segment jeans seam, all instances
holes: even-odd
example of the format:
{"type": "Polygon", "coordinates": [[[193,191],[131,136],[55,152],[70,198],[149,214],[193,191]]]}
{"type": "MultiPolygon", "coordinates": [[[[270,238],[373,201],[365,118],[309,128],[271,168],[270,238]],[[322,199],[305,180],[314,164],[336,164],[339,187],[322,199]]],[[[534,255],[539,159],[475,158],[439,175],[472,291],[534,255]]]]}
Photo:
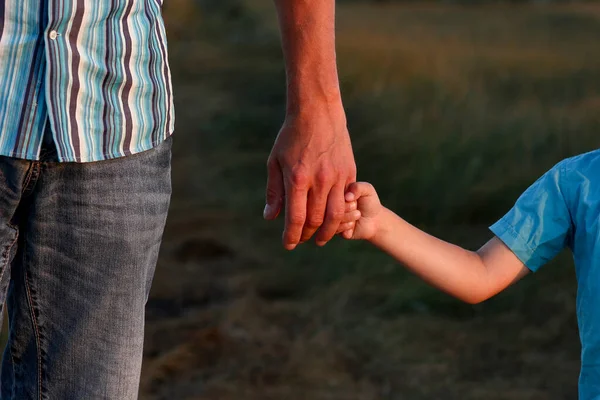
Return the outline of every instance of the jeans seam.
{"type": "Polygon", "coordinates": [[[9,262],[10,257],[10,253],[14,245],[17,241],[19,236],[18,231],[14,226],[8,225],[10,228],[15,230],[15,237],[9,245],[5,250],[2,255],[3,258],[5,258],[4,262],[2,266],[2,270],[0,273],[0,283],[4,275],[9,262]]]}
{"type": "Polygon", "coordinates": [[[29,184],[33,174],[33,167],[34,169],[33,163],[32,163],[29,168],[26,175],[24,183],[23,182],[22,192],[24,192],[29,184]]]}
{"type": "MultiPolygon", "coordinates": [[[[0,273],[0,282],[5,274],[7,268],[10,261],[10,253],[12,249],[17,241],[19,237],[19,232],[17,228],[9,224],[6,224],[15,231],[15,237],[3,253],[3,257],[5,257],[2,270],[0,273]]],[[[14,358],[14,352],[11,344],[8,347],[8,352],[10,353],[11,361],[13,368],[12,367],[13,376],[13,380],[12,397],[15,397],[15,389],[14,382],[16,382],[16,371],[15,373],[16,366],[14,358]]],[[[6,300],[5,305],[6,307],[6,300]]]]}
{"type": "MultiPolygon", "coordinates": [[[[38,366],[38,399],[42,400],[42,374],[41,351],[41,342],[39,332],[39,328],[35,314],[34,306],[33,301],[31,294],[29,279],[28,274],[26,268],[24,272],[25,278],[25,284],[29,305],[30,310],[30,314],[36,338],[36,347],[38,366]]],[[[25,261],[25,251],[23,251],[23,257],[25,261]]],[[[23,264],[25,268],[25,262],[23,264]]]]}
{"type": "Polygon", "coordinates": [[[13,369],[13,385],[11,393],[12,397],[12,398],[16,398],[16,381],[17,383],[16,376],[17,376],[16,371],[16,364],[15,364],[13,347],[12,344],[9,348],[9,352],[11,357],[11,361],[13,366],[12,371],[13,369]]]}
{"type": "Polygon", "coordinates": [[[39,162],[32,162],[27,172],[27,175],[21,191],[22,195],[23,194],[29,189],[29,184],[30,184],[33,177],[35,175],[40,172],[39,171],[39,162]]]}

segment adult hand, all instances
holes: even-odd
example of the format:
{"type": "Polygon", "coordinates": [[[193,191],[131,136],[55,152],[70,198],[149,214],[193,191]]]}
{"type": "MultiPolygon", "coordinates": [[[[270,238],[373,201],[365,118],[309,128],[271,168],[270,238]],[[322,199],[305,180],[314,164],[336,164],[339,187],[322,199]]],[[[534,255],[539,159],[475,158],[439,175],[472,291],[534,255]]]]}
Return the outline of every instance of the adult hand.
{"type": "Polygon", "coordinates": [[[356,168],[344,112],[341,105],[333,106],[320,104],[310,109],[288,115],[277,137],[268,161],[268,178],[264,218],[271,220],[276,218],[285,202],[285,227],[283,235],[283,244],[286,249],[293,250],[300,243],[306,242],[318,231],[315,242],[322,247],[335,235],[345,212],[345,190],[348,185],[356,181],[356,168]]]}

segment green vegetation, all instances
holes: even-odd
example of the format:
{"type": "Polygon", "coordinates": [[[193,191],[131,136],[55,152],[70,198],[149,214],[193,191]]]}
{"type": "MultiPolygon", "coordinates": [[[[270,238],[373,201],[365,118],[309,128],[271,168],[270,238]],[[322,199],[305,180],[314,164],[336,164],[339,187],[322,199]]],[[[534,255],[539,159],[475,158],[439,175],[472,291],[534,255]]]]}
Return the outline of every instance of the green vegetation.
{"type": "MultiPolygon", "coordinates": [[[[323,250],[308,246],[287,254],[279,246],[280,225],[261,221],[267,155],[283,118],[285,77],[270,1],[203,2],[195,15],[186,10],[185,17],[200,22],[182,24],[174,7],[166,12],[173,34],[170,48],[178,107],[177,138],[174,145],[174,195],[171,229],[167,234],[161,272],[177,264],[168,258],[182,236],[192,236],[204,226],[181,228],[180,222],[200,213],[222,215],[210,222],[216,236],[237,254],[217,280],[230,289],[226,302],[202,307],[203,319],[183,318],[181,324],[216,325],[224,342],[237,344],[232,354],[224,350],[208,365],[182,362],[181,375],[163,377],[154,355],[148,358],[149,371],[145,380],[159,383],[155,394],[201,379],[204,390],[185,389],[204,399],[455,399],[574,399],[577,381],[579,350],[574,312],[575,288],[572,262],[567,254],[487,303],[468,307],[430,288],[366,244],[336,241],[323,250]],[[251,339],[239,339],[235,329],[243,329],[251,339]]],[[[503,215],[526,187],[560,159],[597,148],[600,129],[600,62],[597,40],[600,35],[600,8],[592,5],[530,6],[373,5],[351,2],[338,7],[338,54],[344,97],[361,180],[369,180],[377,187],[385,204],[409,221],[445,239],[475,249],[490,237],[486,227],[503,215]]],[[[154,298],[170,295],[161,279],[174,279],[165,272],[158,276],[154,298]]]]}

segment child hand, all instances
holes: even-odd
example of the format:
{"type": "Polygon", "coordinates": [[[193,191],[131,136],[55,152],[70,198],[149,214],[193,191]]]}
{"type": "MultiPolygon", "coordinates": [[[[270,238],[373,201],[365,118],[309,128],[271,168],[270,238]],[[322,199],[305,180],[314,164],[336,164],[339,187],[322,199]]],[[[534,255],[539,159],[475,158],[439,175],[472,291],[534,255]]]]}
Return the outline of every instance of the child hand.
{"type": "Polygon", "coordinates": [[[338,231],[344,238],[357,240],[360,239],[368,240],[373,238],[377,232],[379,228],[378,218],[383,207],[374,188],[371,184],[364,182],[350,184],[345,196],[346,202],[346,212],[338,231]]]}

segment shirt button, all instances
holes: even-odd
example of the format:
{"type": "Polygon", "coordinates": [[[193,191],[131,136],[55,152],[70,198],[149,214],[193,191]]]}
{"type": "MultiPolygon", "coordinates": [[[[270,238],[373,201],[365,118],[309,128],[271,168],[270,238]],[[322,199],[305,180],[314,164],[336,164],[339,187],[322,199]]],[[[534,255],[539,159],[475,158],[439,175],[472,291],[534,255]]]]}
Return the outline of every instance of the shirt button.
{"type": "Polygon", "coordinates": [[[56,40],[58,36],[58,33],[54,30],[49,33],[49,38],[52,40],[56,40]]]}

